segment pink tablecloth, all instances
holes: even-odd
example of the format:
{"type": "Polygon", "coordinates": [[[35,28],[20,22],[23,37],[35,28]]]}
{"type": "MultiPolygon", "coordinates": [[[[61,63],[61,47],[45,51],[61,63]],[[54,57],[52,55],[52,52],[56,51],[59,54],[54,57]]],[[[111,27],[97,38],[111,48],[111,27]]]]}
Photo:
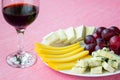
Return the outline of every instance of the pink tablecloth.
{"type": "MultiPolygon", "coordinates": [[[[120,0],[41,0],[40,11],[40,13],[38,17],[35,22],[28,27],[25,34],[25,49],[35,53],[33,49],[34,49],[34,43],[36,42],[40,42],[43,36],[44,36],[49,33],[49,32],[54,31],[60,28],[64,28],[72,26],[74,27],[78,26],[82,24],[99,27],[97,26],[104,26],[108,27],[114,25],[118,26],[120,29],[120,0]]],[[[115,75],[111,76],[94,78],[72,76],[64,74],[54,71],[49,68],[38,58],[37,62],[34,66],[27,68],[23,69],[13,68],[7,65],[6,62],[6,56],[11,53],[17,49],[17,37],[16,32],[14,28],[8,24],[6,22],[3,18],[1,11],[0,12],[0,80],[120,80],[120,74],[115,75]]],[[[0,5],[1,7],[1,3],[0,5]]]]}

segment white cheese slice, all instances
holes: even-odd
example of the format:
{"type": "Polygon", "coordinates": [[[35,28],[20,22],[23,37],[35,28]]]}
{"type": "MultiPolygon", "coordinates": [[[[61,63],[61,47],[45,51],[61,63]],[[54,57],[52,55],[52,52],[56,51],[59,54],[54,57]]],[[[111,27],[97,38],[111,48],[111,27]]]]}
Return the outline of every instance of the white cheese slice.
{"type": "Polygon", "coordinates": [[[85,26],[83,25],[80,26],[75,28],[75,32],[76,38],[70,43],[74,43],[79,41],[83,39],[85,35],[85,26]]]}
{"type": "Polygon", "coordinates": [[[67,41],[66,39],[65,43],[69,43],[73,41],[76,37],[75,32],[73,27],[69,27],[71,28],[67,28],[65,31],[66,37],[67,35],[67,41]]]}
{"type": "Polygon", "coordinates": [[[79,67],[73,67],[71,71],[73,73],[78,74],[85,73],[85,72],[87,68],[79,67]]]}
{"type": "Polygon", "coordinates": [[[88,35],[92,35],[94,33],[95,29],[95,27],[86,26],[86,30],[85,28],[86,32],[86,37],[88,35]]]}
{"type": "Polygon", "coordinates": [[[45,41],[47,45],[50,45],[55,43],[60,40],[59,39],[59,38],[54,32],[52,33],[51,33],[45,37],[44,38],[45,41]]]}
{"type": "Polygon", "coordinates": [[[60,29],[54,33],[58,36],[56,37],[59,37],[60,42],[63,42],[67,40],[67,37],[64,31],[65,30],[60,29]]]}
{"type": "Polygon", "coordinates": [[[99,66],[91,68],[90,72],[92,73],[90,74],[102,74],[102,66],[99,66]]]}

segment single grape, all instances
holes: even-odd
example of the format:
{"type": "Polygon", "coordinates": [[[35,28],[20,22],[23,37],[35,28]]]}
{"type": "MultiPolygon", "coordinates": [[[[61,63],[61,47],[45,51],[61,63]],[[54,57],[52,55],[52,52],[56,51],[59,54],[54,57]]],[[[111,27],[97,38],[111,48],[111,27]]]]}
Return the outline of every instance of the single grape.
{"type": "Polygon", "coordinates": [[[111,37],[112,37],[116,34],[111,30],[109,29],[105,29],[103,30],[101,35],[104,40],[109,41],[111,37]]]}
{"type": "Polygon", "coordinates": [[[95,43],[96,43],[96,40],[93,35],[89,35],[85,37],[84,41],[86,44],[95,43]]]}
{"type": "Polygon", "coordinates": [[[110,40],[109,42],[110,46],[110,49],[114,51],[117,55],[120,55],[120,36],[116,35],[117,36],[113,36],[110,40]]]}
{"type": "Polygon", "coordinates": [[[93,35],[95,39],[100,38],[99,34],[98,36],[97,33],[94,33],[93,35]]]}
{"type": "Polygon", "coordinates": [[[85,50],[88,50],[90,54],[95,50],[95,48],[96,44],[92,43],[90,44],[86,44],[85,46],[85,50]]]}
{"type": "Polygon", "coordinates": [[[110,45],[110,49],[111,49],[116,51],[120,49],[120,36],[114,36],[110,39],[109,43],[110,45]]]}
{"type": "Polygon", "coordinates": [[[111,26],[109,29],[115,32],[116,35],[119,35],[120,34],[120,30],[115,26],[111,26]]]}
{"type": "Polygon", "coordinates": [[[103,48],[105,46],[101,45],[96,45],[95,47],[95,51],[96,51],[103,48]]]}
{"type": "Polygon", "coordinates": [[[100,45],[106,47],[107,46],[107,42],[103,39],[101,38],[97,38],[96,41],[97,45],[100,45]]]}
{"type": "Polygon", "coordinates": [[[104,27],[98,27],[95,32],[96,34],[97,32],[97,35],[101,37],[101,34],[104,29],[107,29],[104,27]]]}

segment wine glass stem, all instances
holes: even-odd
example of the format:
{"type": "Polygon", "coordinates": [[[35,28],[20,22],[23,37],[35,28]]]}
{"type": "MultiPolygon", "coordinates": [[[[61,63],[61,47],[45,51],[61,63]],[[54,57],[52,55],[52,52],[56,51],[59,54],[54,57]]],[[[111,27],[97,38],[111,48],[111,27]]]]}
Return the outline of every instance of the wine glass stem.
{"type": "Polygon", "coordinates": [[[21,54],[22,54],[22,53],[24,50],[24,31],[26,30],[22,29],[18,29],[20,30],[16,30],[18,35],[18,49],[19,47],[18,53],[21,54]]]}

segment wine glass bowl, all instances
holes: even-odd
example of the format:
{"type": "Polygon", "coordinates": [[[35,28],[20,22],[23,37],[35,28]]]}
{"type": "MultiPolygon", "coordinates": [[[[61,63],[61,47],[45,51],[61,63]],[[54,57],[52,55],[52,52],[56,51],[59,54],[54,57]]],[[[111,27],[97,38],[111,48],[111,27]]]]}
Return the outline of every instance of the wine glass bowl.
{"type": "Polygon", "coordinates": [[[8,56],[7,57],[7,62],[10,66],[18,68],[23,68],[31,66],[36,62],[36,56],[24,50],[23,37],[25,30],[28,26],[29,25],[35,20],[39,12],[39,0],[2,0],[2,12],[4,17],[7,22],[15,28],[18,35],[19,41],[19,50],[13,53],[8,56]]]}

